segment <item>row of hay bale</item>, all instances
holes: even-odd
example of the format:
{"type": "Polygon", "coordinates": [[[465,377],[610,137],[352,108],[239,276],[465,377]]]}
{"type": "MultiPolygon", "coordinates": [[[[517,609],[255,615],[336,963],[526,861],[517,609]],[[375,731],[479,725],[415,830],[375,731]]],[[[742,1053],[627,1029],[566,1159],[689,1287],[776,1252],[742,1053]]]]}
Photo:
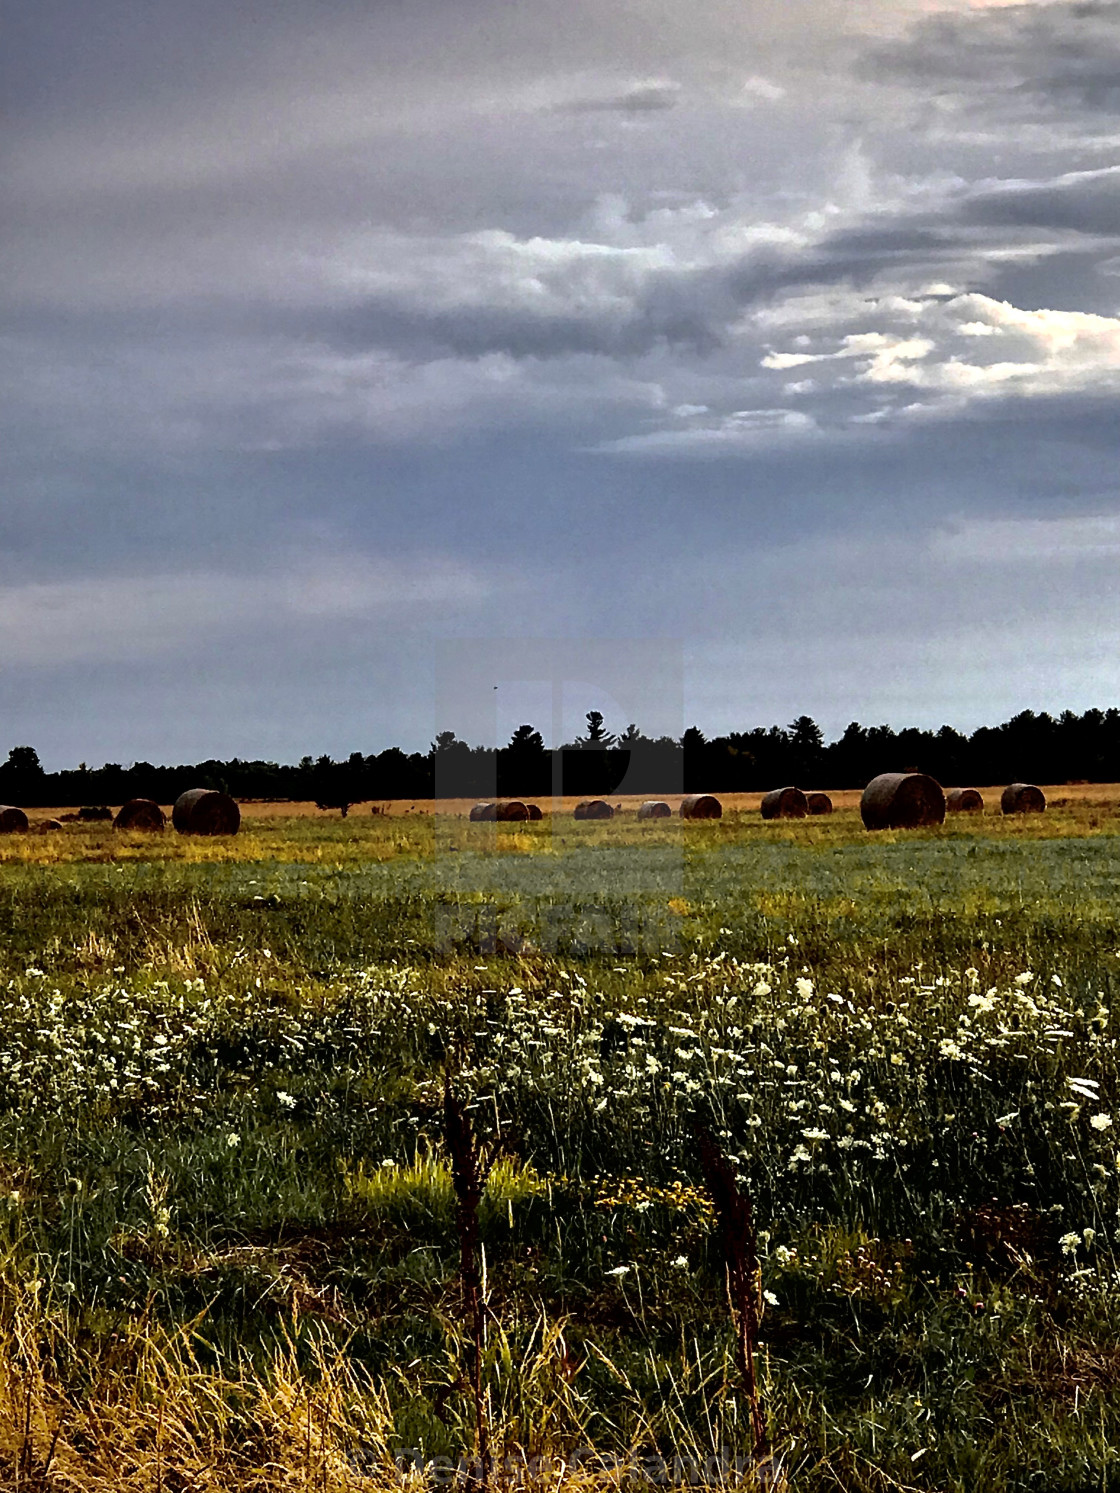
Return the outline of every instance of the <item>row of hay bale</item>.
{"type": "MultiPolygon", "coordinates": [[[[978,790],[957,788],[946,794],[936,780],[925,774],[912,772],[880,774],[865,789],[861,801],[861,818],[868,829],[919,827],[943,822],[947,813],[983,813],[984,799],[978,790]]],[[[761,813],[765,820],[797,818],[834,812],[831,798],[823,792],[805,793],[794,785],[770,791],[762,798],[761,813]]],[[[1000,808],[1005,815],[1041,812],[1046,808],[1045,794],[1035,785],[1016,783],[1003,790],[1000,808]]]]}
{"type": "Polygon", "coordinates": [[[773,790],[764,796],[761,805],[761,816],[767,820],[786,818],[802,818],[808,816],[827,815],[833,813],[833,803],[828,794],[819,791],[805,792],[793,786],[773,790]]]}
{"type": "MultiPolygon", "coordinates": [[[[174,803],[171,822],[179,833],[197,835],[232,835],[238,833],[241,817],[239,807],[234,799],[225,793],[201,788],[184,792],[174,803]]],[[[162,832],[166,825],[166,816],[160,805],[150,799],[134,798],[124,804],[112,820],[114,829],[144,832],[162,832]]],[[[27,832],[32,827],[25,810],[10,806],[0,806],[0,833],[27,832]]],[[[60,830],[64,827],[59,820],[48,820],[34,826],[38,830],[60,830]]]]}
{"type": "MultiPolygon", "coordinates": [[[[983,796],[975,789],[953,789],[947,795],[935,779],[924,773],[884,773],[872,780],[864,791],[860,804],[862,821],[867,829],[910,828],[941,824],[948,813],[983,813],[983,796]]],[[[1001,811],[1005,816],[1045,812],[1046,796],[1035,784],[1012,783],[1001,794],[1001,811]]]]}
{"type": "Polygon", "coordinates": [[[538,805],[517,800],[484,801],[475,805],[470,811],[469,818],[472,822],[515,822],[538,821],[542,819],[542,812],[538,805]]]}
{"type": "MultiPolygon", "coordinates": [[[[499,800],[476,803],[468,815],[470,822],[517,822],[542,819],[542,813],[538,805],[517,800],[499,800]]],[[[723,812],[721,801],[711,795],[697,794],[688,796],[682,801],[679,812],[683,819],[720,819],[723,812]]],[[[606,820],[614,817],[616,808],[603,799],[589,799],[578,802],[573,812],[573,818],[577,820],[606,820]]],[[[649,800],[640,805],[636,816],[642,820],[672,817],[673,812],[669,804],[663,801],[649,800]]]]}
{"type": "MultiPolygon", "coordinates": [[[[1040,813],[1045,811],[1047,805],[1044,792],[1035,785],[1020,783],[1009,784],[1002,792],[1000,803],[1001,813],[1005,815],[1040,813]]],[[[985,808],[984,800],[979,791],[973,788],[953,788],[946,793],[946,813],[983,813],[985,808]]]]}

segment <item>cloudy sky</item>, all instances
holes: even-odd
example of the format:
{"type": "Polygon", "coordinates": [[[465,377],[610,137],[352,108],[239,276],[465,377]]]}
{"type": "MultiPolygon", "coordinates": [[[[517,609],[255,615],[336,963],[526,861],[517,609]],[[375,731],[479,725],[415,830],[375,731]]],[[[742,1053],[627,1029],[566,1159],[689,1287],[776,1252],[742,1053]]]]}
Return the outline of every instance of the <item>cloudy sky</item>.
{"type": "MultiPolygon", "coordinates": [[[[1120,0],[1009,4],[957,0],[317,0],[42,0],[8,10],[0,66],[4,120],[0,199],[0,746],[35,744],[47,765],[422,748],[439,726],[440,677],[473,638],[495,673],[500,737],[526,716],[547,728],[540,686],[493,640],[560,639],[683,663],[684,697],[651,667],[617,709],[652,729],[697,722],[711,734],[813,714],[831,736],[851,720],[973,727],[1018,711],[1115,704],[1120,693],[1120,0]]],[[[574,719],[611,695],[591,677],[563,694],[574,719]]]]}

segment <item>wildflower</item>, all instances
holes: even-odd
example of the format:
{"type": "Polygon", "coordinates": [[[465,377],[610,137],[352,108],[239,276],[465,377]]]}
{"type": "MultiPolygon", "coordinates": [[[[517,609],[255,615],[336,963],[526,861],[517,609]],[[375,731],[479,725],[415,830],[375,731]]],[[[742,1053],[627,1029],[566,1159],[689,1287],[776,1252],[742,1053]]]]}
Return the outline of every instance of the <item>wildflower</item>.
{"type": "Polygon", "coordinates": [[[620,1265],[606,1272],[607,1276],[620,1279],[630,1273],[631,1266],[626,1265],[620,1265]]]}
{"type": "Polygon", "coordinates": [[[805,1139],[813,1141],[820,1141],[828,1138],[828,1132],[819,1128],[803,1129],[801,1134],[805,1139]]]}
{"type": "Polygon", "coordinates": [[[763,1292],[763,1298],[766,1303],[772,1307],[778,1307],[780,1304],[779,1298],[771,1291],[767,1290],[763,1292]]]}
{"type": "Polygon", "coordinates": [[[296,1099],[289,1093],[279,1089],[276,1094],[276,1099],[281,1106],[287,1109],[293,1109],[296,1105],[296,1099]]]}
{"type": "Polygon", "coordinates": [[[1021,988],[1029,984],[1035,977],[1033,971],[1027,970],[1016,976],[1014,983],[1021,988]]]}
{"type": "Polygon", "coordinates": [[[755,986],[753,992],[754,996],[760,998],[770,994],[772,987],[764,981],[759,981],[755,986]]]}
{"type": "Polygon", "coordinates": [[[1081,1236],[1072,1231],[1065,1234],[1060,1238],[1059,1243],[1061,1249],[1064,1255],[1071,1256],[1075,1255],[1077,1249],[1081,1242],[1081,1236]]]}
{"type": "Polygon", "coordinates": [[[1096,1236],[1096,1231],[1091,1228],[1085,1228],[1082,1232],[1082,1236],[1084,1243],[1087,1248],[1092,1246],[1096,1236]]]}
{"type": "Polygon", "coordinates": [[[814,986],[812,981],[804,977],[799,977],[795,983],[795,987],[799,996],[803,999],[808,999],[814,994],[814,986]]]}
{"type": "Polygon", "coordinates": [[[670,1262],[674,1268],[685,1269],[689,1269],[689,1262],[687,1256],[683,1255],[679,1255],[670,1262]]]}
{"type": "Polygon", "coordinates": [[[1090,1119],[1090,1125],[1096,1130],[1102,1132],[1112,1127],[1112,1119],[1110,1115],[1104,1112],[1093,1115],[1090,1119]]]}
{"type": "Polygon", "coordinates": [[[231,1131],[226,1135],[226,1144],[229,1149],[234,1149],[240,1144],[241,1138],[239,1134],[231,1131]]]}

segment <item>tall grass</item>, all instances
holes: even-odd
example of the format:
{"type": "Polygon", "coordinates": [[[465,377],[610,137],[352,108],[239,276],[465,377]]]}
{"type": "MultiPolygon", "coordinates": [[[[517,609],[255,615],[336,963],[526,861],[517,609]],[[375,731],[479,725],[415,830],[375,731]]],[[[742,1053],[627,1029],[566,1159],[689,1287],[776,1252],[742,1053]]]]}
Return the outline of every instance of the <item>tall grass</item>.
{"type": "Polygon", "coordinates": [[[337,827],[270,825],[208,859],[181,858],[170,839],[151,857],[85,830],[42,863],[10,854],[0,870],[0,1477],[5,1486],[151,1489],[395,1486],[423,1477],[607,1484],[788,1481],[793,1489],[1069,1490],[1120,1486],[1120,1358],[1117,1353],[1120,1089],[1114,1016],[1120,967],[1120,839],[1058,811],[1028,836],[995,823],[871,841],[851,824],[782,830],[729,820],[644,842],[633,825],[565,831],[504,853],[480,839],[438,856],[413,824],[337,827]],[[706,1158],[694,1142],[697,1116],[710,1134],[706,1158]]]}

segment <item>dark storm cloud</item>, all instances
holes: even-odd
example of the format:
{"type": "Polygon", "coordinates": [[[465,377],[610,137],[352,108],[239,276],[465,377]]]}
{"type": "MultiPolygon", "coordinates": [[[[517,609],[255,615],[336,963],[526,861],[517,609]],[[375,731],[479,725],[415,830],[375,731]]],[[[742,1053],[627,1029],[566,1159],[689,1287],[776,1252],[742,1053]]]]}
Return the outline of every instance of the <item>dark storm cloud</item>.
{"type": "Polygon", "coordinates": [[[955,15],[936,15],[917,25],[903,42],[876,48],[867,65],[874,73],[903,77],[921,86],[954,86],[986,96],[990,104],[1035,106],[1045,102],[1057,109],[1078,108],[1109,113],[1120,111],[1120,5],[1113,0],[1078,0],[1074,3],[1019,5],[955,15]]]}
{"type": "Polygon", "coordinates": [[[961,217],[965,222],[996,227],[1037,227],[1085,234],[1120,236],[1120,166],[1095,171],[1072,173],[1051,182],[1010,182],[971,194],[961,206],[961,217]]]}

